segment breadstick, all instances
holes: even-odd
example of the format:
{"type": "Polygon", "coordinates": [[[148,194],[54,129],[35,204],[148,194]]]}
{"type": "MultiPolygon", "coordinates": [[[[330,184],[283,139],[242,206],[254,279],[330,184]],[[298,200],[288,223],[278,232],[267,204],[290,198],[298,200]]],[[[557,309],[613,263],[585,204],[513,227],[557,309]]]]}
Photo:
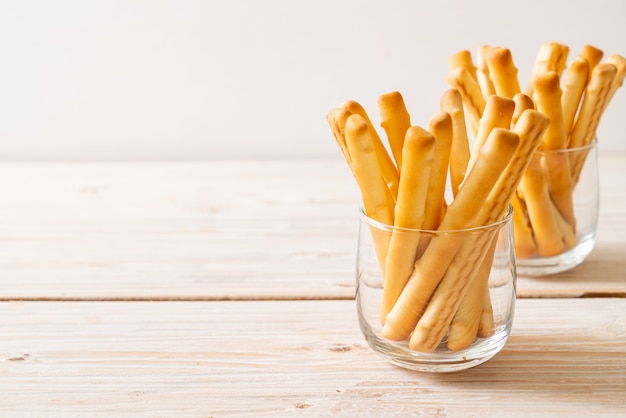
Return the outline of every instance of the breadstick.
{"type": "Polygon", "coordinates": [[[611,89],[612,84],[617,74],[617,69],[614,64],[604,63],[596,66],[593,70],[586,88],[581,107],[570,138],[569,147],[574,148],[589,144],[593,139],[597,125],[603,111],[605,102],[611,89]]]}
{"type": "Polygon", "coordinates": [[[623,85],[624,80],[626,77],[626,58],[618,54],[611,54],[607,59],[607,63],[614,64],[617,70],[617,73],[613,82],[605,104],[605,108],[612,99],[617,90],[623,85]]]}
{"type": "MultiPolygon", "coordinates": [[[[394,219],[393,209],[394,203],[390,196],[382,175],[373,143],[373,138],[367,122],[361,115],[353,114],[348,117],[345,126],[345,132],[346,142],[351,159],[354,176],[361,193],[364,211],[367,216],[386,225],[393,225],[394,219]]],[[[376,228],[371,228],[373,240],[379,264],[384,277],[385,258],[387,254],[390,236],[385,232],[377,232],[376,228]]]]}
{"type": "MultiPolygon", "coordinates": [[[[429,120],[429,130],[435,138],[434,153],[434,158],[428,179],[427,199],[424,210],[425,212],[422,229],[427,230],[437,230],[444,215],[446,206],[445,195],[452,141],[452,121],[450,115],[445,112],[440,112],[429,120]]],[[[417,257],[421,256],[431,240],[427,235],[420,240],[420,241],[417,251],[417,257]]]]}
{"type": "MultiPolygon", "coordinates": [[[[494,257],[495,247],[497,240],[493,239],[490,247],[480,266],[476,276],[471,282],[469,288],[463,297],[450,325],[448,340],[448,347],[450,350],[457,351],[467,348],[476,338],[483,313],[483,309],[485,305],[485,299],[490,300],[488,281],[494,257]]],[[[493,316],[489,322],[493,323],[493,316]]],[[[492,306],[489,300],[488,306],[492,306]]],[[[488,331],[483,330],[484,334],[488,331]]]]}
{"type": "MultiPolygon", "coordinates": [[[[600,63],[594,68],[591,74],[590,79],[585,91],[580,110],[576,119],[569,141],[569,148],[575,148],[591,144],[595,138],[596,130],[605,107],[611,90],[612,84],[617,75],[617,70],[616,66],[610,63],[600,63]]],[[[574,184],[576,184],[587,154],[578,154],[578,156],[573,156],[571,163],[571,171],[574,184]]]]}
{"type": "Polygon", "coordinates": [[[364,118],[368,124],[373,140],[376,155],[377,155],[381,172],[394,201],[397,199],[399,180],[399,173],[393,161],[382,142],[367,113],[363,107],[358,102],[351,100],[349,100],[342,103],[342,107],[349,111],[352,114],[358,114],[364,118]]]}
{"type": "Polygon", "coordinates": [[[452,140],[450,158],[450,171],[451,185],[453,196],[457,195],[458,189],[464,178],[466,173],[470,157],[469,143],[466,126],[462,98],[458,90],[454,89],[448,89],[443,95],[441,99],[440,106],[441,111],[447,112],[450,116],[452,121],[452,140]]]}
{"type": "Polygon", "coordinates": [[[489,51],[486,56],[487,65],[489,69],[489,73],[494,85],[496,94],[504,97],[511,98],[516,94],[521,92],[518,77],[518,71],[514,64],[511,52],[508,48],[496,48],[489,51]]]}
{"type": "Polygon", "coordinates": [[[398,168],[401,169],[402,163],[402,148],[406,132],[411,125],[410,116],[406,108],[402,95],[399,92],[396,91],[381,95],[378,99],[377,103],[381,120],[380,125],[385,130],[390,147],[398,168]]]}
{"type": "Polygon", "coordinates": [[[449,58],[449,66],[451,71],[455,70],[456,68],[463,67],[467,69],[475,80],[477,79],[477,69],[474,64],[471,55],[470,51],[466,50],[461,50],[452,54],[449,58]]]}
{"type": "MultiPolygon", "coordinates": [[[[396,303],[387,316],[382,333],[384,337],[393,340],[404,340],[415,327],[423,311],[442,278],[447,268],[466,238],[455,234],[447,234],[436,237],[426,249],[422,257],[415,262],[413,272],[396,303]]],[[[462,229],[472,224],[484,201],[513,154],[519,142],[519,135],[502,128],[497,128],[492,131],[485,144],[480,151],[480,156],[474,167],[468,174],[464,185],[448,208],[439,228],[446,231],[462,229]]]]}
{"type": "Polygon", "coordinates": [[[483,298],[483,308],[479,322],[479,326],[477,332],[477,337],[484,338],[490,337],[494,334],[495,328],[495,324],[493,312],[493,307],[491,301],[489,290],[489,286],[486,286],[485,291],[485,295],[483,298]]]}
{"type": "Polygon", "coordinates": [[[482,93],[485,100],[490,96],[495,93],[495,88],[491,79],[489,75],[489,71],[486,60],[486,56],[489,50],[493,49],[494,47],[488,45],[484,45],[478,48],[477,57],[477,68],[476,77],[482,93]]]}
{"type": "Polygon", "coordinates": [[[583,57],[576,57],[571,63],[566,72],[563,82],[561,101],[563,124],[567,136],[569,136],[578,110],[582,99],[584,90],[588,80],[589,74],[589,63],[583,57]]]}
{"type": "Polygon", "coordinates": [[[423,226],[429,174],[434,158],[435,137],[425,130],[417,126],[412,126],[407,132],[404,143],[402,173],[398,198],[395,208],[395,222],[390,241],[385,267],[385,274],[381,312],[381,320],[383,324],[386,316],[393,306],[412,272],[420,237],[418,233],[403,228],[421,229],[423,226]]]}
{"type": "Polygon", "coordinates": [[[565,246],[563,242],[563,236],[557,224],[549,194],[547,184],[540,161],[541,157],[537,154],[535,154],[522,178],[521,183],[524,193],[527,211],[533,231],[538,253],[541,256],[552,256],[560,254],[565,250],[565,246]]]}
{"type": "Polygon", "coordinates": [[[511,121],[511,129],[516,125],[519,118],[524,111],[530,109],[535,109],[535,104],[531,97],[523,93],[517,93],[513,98],[514,104],[515,102],[515,107],[511,121]]]}
{"type": "Polygon", "coordinates": [[[478,226],[491,223],[500,219],[505,213],[508,205],[512,199],[524,173],[530,163],[532,157],[540,145],[543,136],[550,123],[548,117],[537,110],[528,109],[522,113],[512,132],[519,137],[519,144],[511,160],[494,186],[492,191],[488,196],[483,207],[474,222],[474,226],[478,226]]]}
{"type": "Polygon", "coordinates": [[[604,54],[602,50],[592,45],[587,44],[582,47],[580,53],[579,51],[579,56],[587,60],[589,64],[589,71],[592,72],[595,67],[600,63],[604,54]]]}
{"type": "Polygon", "coordinates": [[[347,146],[358,185],[360,189],[366,215],[379,222],[389,225],[393,225],[393,204],[388,198],[387,188],[382,176],[373,144],[373,139],[366,120],[361,115],[353,114],[348,117],[345,126],[345,134],[347,146]]]}
{"type": "Polygon", "coordinates": [[[452,141],[452,121],[450,115],[446,112],[439,112],[429,120],[429,130],[435,138],[434,153],[434,159],[428,180],[428,198],[425,208],[425,216],[423,225],[423,229],[430,230],[434,230],[438,228],[442,218],[445,201],[445,192],[452,141]]]}
{"type": "MultiPolygon", "coordinates": [[[[550,71],[554,71],[560,76],[564,70],[569,52],[569,48],[567,45],[556,42],[547,42],[542,44],[535,60],[531,76],[531,80],[538,75],[546,73],[550,71]]],[[[527,90],[526,94],[532,97],[534,90],[534,88],[531,82],[527,90]]]]}
{"type": "Polygon", "coordinates": [[[546,151],[544,155],[545,172],[550,195],[554,203],[567,222],[574,227],[576,223],[573,202],[573,186],[568,154],[549,151],[564,150],[567,146],[567,138],[563,123],[563,117],[562,113],[560,79],[557,73],[551,71],[534,77],[532,81],[538,110],[550,118],[550,123],[544,134],[541,147],[546,151]]]}
{"type": "Polygon", "coordinates": [[[537,255],[537,248],[534,239],[532,229],[528,223],[526,216],[527,211],[524,203],[516,192],[511,199],[511,204],[513,208],[513,223],[515,239],[516,256],[519,258],[530,258],[537,255]]]}
{"type": "Polygon", "coordinates": [[[550,123],[544,135],[542,143],[542,148],[546,150],[557,150],[567,148],[567,139],[563,123],[563,118],[561,102],[562,91],[560,85],[560,77],[556,72],[550,71],[535,76],[532,81],[533,88],[535,92],[534,96],[538,110],[546,115],[550,119],[550,123]]]}
{"type": "MultiPolygon", "coordinates": [[[[487,231],[477,236],[467,238],[457,253],[434,293],[423,315],[418,322],[409,344],[412,349],[423,351],[432,351],[439,344],[459,307],[463,297],[477,275],[484,258],[489,257],[489,250],[494,234],[498,231],[487,231]]],[[[515,132],[507,131],[520,141],[510,161],[501,173],[472,224],[478,226],[491,224],[504,216],[506,208],[520,181],[523,174],[540,143],[542,135],[548,124],[548,118],[536,110],[528,110],[521,116],[515,132]]],[[[458,324],[471,324],[479,317],[463,318],[463,314],[473,312],[471,310],[458,312],[458,324]]],[[[466,304],[482,307],[483,292],[477,290],[471,294],[480,300],[467,300],[466,304]]],[[[451,342],[451,346],[456,346],[456,342],[451,342]]],[[[464,344],[462,337],[459,346],[464,344]]],[[[456,330],[463,335],[467,333],[456,330]]]]}
{"type": "Polygon", "coordinates": [[[326,119],[330,127],[334,137],[343,155],[352,172],[351,158],[345,140],[344,129],[347,118],[350,116],[350,112],[343,108],[336,108],[327,112],[326,119]]]}
{"type": "Polygon", "coordinates": [[[479,150],[484,144],[490,132],[496,127],[505,128],[510,128],[511,121],[515,107],[515,102],[511,99],[492,94],[487,100],[483,114],[479,122],[479,127],[474,142],[467,170],[471,170],[479,154],[479,150]]]}
{"type": "Polygon", "coordinates": [[[459,67],[451,72],[447,78],[448,84],[453,88],[459,91],[462,97],[466,116],[469,128],[473,135],[475,136],[478,129],[479,121],[483,113],[486,103],[477,81],[473,79],[469,70],[463,67],[459,67]]]}

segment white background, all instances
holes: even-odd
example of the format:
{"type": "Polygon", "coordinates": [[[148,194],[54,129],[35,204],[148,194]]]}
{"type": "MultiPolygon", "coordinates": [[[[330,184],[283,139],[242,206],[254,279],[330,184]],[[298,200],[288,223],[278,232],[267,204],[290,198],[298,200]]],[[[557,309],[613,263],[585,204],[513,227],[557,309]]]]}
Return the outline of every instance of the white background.
{"type": "MultiPolygon", "coordinates": [[[[326,111],[347,99],[358,100],[377,120],[376,97],[393,89],[403,93],[414,124],[424,125],[438,109],[439,99],[446,88],[447,58],[458,49],[474,50],[483,43],[511,48],[523,88],[527,84],[534,58],[542,42],[554,40],[570,45],[570,59],[587,42],[611,53],[626,55],[626,0],[485,0],[375,1],[353,0],[325,1],[268,0],[245,1],[153,0],[95,1],[80,0],[34,1],[0,0],[0,160],[104,160],[341,158],[324,119],[326,111]]],[[[601,153],[626,151],[626,86],[619,91],[604,116],[599,131],[601,153]]]]}

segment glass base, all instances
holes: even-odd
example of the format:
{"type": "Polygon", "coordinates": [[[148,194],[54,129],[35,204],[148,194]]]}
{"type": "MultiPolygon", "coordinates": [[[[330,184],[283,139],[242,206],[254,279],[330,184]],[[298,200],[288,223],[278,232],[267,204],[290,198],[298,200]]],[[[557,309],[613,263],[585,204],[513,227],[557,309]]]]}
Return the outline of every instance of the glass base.
{"type": "Polygon", "coordinates": [[[570,270],[582,263],[592,251],[595,243],[595,234],[590,234],[582,239],[575,247],[567,252],[557,256],[549,257],[517,258],[517,272],[518,276],[540,277],[559,273],[570,270]]]}
{"type": "Polygon", "coordinates": [[[407,343],[391,341],[378,336],[368,325],[366,321],[360,320],[361,330],[369,346],[375,351],[397,366],[416,371],[423,372],[450,373],[465,370],[479,365],[491,359],[503,348],[509,336],[511,324],[497,328],[491,337],[478,339],[467,349],[459,351],[452,351],[447,348],[447,339],[443,340],[439,347],[433,353],[423,353],[410,350],[407,343]]]}

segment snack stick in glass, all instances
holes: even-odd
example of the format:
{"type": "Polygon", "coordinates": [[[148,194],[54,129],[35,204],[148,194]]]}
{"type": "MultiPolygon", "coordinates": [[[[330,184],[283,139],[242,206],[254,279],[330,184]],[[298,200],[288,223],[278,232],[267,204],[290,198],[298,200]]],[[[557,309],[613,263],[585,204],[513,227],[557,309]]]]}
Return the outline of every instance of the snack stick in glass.
{"type": "Polygon", "coordinates": [[[573,203],[573,186],[568,154],[550,151],[561,150],[567,148],[567,137],[563,122],[563,116],[561,104],[562,91],[560,85],[560,76],[555,72],[549,72],[540,74],[533,78],[532,82],[535,93],[534,94],[538,110],[544,114],[551,120],[543,136],[541,147],[545,152],[543,162],[550,195],[555,205],[569,224],[575,227],[576,221],[573,203]]]}
{"type": "Polygon", "coordinates": [[[560,254],[566,249],[563,240],[563,236],[558,226],[552,206],[547,184],[541,164],[540,157],[537,153],[532,159],[526,171],[522,177],[521,186],[524,191],[524,198],[538,253],[541,256],[552,256],[560,254]]]}
{"type": "Polygon", "coordinates": [[[381,308],[381,321],[383,325],[386,316],[393,306],[412,272],[420,236],[414,231],[408,231],[403,228],[421,229],[423,225],[429,175],[434,158],[434,152],[435,138],[431,133],[417,126],[413,126],[407,131],[403,151],[403,165],[398,198],[395,208],[395,215],[394,228],[391,235],[386,261],[382,303],[381,308]]]}
{"type": "Polygon", "coordinates": [[[579,56],[587,60],[589,64],[589,68],[590,72],[601,62],[604,52],[600,49],[590,44],[586,44],[580,49],[579,56]]]}
{"type": "Polygon", "coordinates": [[[489,50],[495,47],[488,45],[483,45],[478,48],[477,55],[477,71],[476,76],[484,99],[485,99],[494,94],[496,94],[494,85],[489,75],[489,71],[488,66],[486,60],[486,56],[489,50]]]}
{"type": "Polygon", "coordinates": [[[533,100],[529,95],[522,93],[517,93],[513,98],[514,104],[515,102],[515,107],[511,121],[511,129],[517,124],[517,122],[524,111],[530,109],[535,110],[535,104],[533,100]]]}
{"type": "Polygon", "coordinates": [[[490,77],[493,82],[495,89],[497,95],[509,98],[513,98],[515,94],[520,93],[521,91],[518,78],[518,71],[514,64],[511,52],[508,48],[496,48],[488,51],[486,58],[490,77]]]}
{"type": "MultiPolygon", "coordinates": [[[[382,176],[373,144],[371,132],[365,119],[357,114],[353,114],[346,120],[345,131],[346,142],[351,159],[356,181],[361,193],[365,213],[374,220],[391,226],[394,221],[393,209],[394,205],[382,176]]],[[[374,237],[378,260],[384,275],[384,268],[388,247],[389,238],[383,235],[374,237]]]]}
{"type": "MultiPolygon", "coordinates": [[[[535,77],[541,74],[552,71],[556,72],[560,76],[565,68],[569,52],[569,48],[567,45],[556,42],[544,42],[541,46],[535,59],[533,69],[531,75],[531,80],[535,77]]],[[[531,82],[525,94],[527,94],[532,97],[534,88],[531,82]]]]}
{"type": "Polygon", "coordinates": [[[482,116],[486,103],[486,101],[476,80],[473,79],[469,71],[466,68],[460,67],[451,72],[447,78],[449,86],[459,91],[462,97],[468,127],[474,138],[478,129],[479,121],[482,116]]]}
{"type": "MultiPolygon", "coordinates": [[[[583,97],[582,103],[569,139],[569,148],[576,148],[591,144],[595,138],[597,127],[607,103],[613,82],[617,75],[617,67],[610,63],[601,63],[596,66],[592,72],[583,97]]],[[[586,155],[584,154],[579,154],[570,161],[573,181],[577,183],[586,155]]]]}
{"type": "Polygon", "coordinates": [[[376,154],[378,158],[381,172],[394,201],[397,199],[399,180],[399,175],[398,170],[384,145],[381,140],[365,109],[358,102],[351,100],[343,102],[342,106],[352,114],[360,114],[367,122],[372,136],[376,154]]]}
{"type": "Polygon", "coordinates": [[[480,117],[479,126],[474,142],[467,170],[471,170],[479,154],[479,150],[484,144],[491,131],[495,128],[510,128],[511,121],[515,107],[515,102],[511,99],[497,95],[493,95],[488,98],[481,119],[480,117]]]}
{"type": "Polygon", "coordinates": [[[402,163],[402,151],[403,143],[405,138],[406,132],[411,125],[410,116],[407,110],[401,93],[394,91],[380,96],[377,101],[377,105],[379,110],[380,120],[380,124],[386,133],[389,145],[399,171],[401,171],[402,163]]]}
{"type": "Polygon", "coordinates": [[[448,340],[448,348],[454,351],[458,351],[466,348],[470,346],[477,336],[480,324],[484,320],[484,326],[483,333],[487,333],[488,323],[493,324],[493,314],[491,309],[491,319],[481,317],[488,315],[491,305],[488,284],[489,276],[493,262],[495,247],[497,240],[493,239],[490,247],[469,287],[462,298],[450,325],[448,340]],[[487,305],[487,311],[483,310],[487,305]]]}
{"type": "Polygon", "coordinates": [[[616,92],[623,84],[626,77],[626,58],[618,54],[613,54],[608,57],[606,62],[615,65],[617,73],[611,87],[605,106],[605,108],[612,99],[616,92]]]}
{"type": "Polygon", "coordinates": [[[451,187],[454,198],[457,194],[460,186],[464,179],[466,173],[470,157],[469,140],[467,136],[467,131],[462,99],[460,92],[455,89],[448,89],[442,96],[440,103],[440,110],[446,112],[450,115],[452,122],[452,141],[450,157],[450,173],[451,187]]]}
{"type": "Polygon", "coordinates": [[[581,57],[576,57],[570,64],[563,78],[563,83],[561,101],[564,128],[568,137],[572,129],[575,118],[578,110],[588,81],[589,73],[589,64],[585,58],[581,57]]]}
{"type": "Polygon", "coordinates": [[[470,73],[473,79],[477,80],[477,69],[473,62],[471,54],[469,50],[460,50],[450,55],[449,60],[449,67],[451,71],[455,70],[456,68],[463,67],[467,69],[470,73]]]}

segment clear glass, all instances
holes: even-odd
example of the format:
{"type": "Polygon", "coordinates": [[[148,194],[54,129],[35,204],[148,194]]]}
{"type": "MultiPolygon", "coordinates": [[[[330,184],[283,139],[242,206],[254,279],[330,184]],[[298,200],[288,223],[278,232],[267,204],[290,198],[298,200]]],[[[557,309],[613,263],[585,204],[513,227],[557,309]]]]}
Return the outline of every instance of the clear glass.
{"type": "Polygon", "coordinates": [[[551,214],[552,209],[536,210],[535,218],[540,217],[541,225],[534,225],[532,211],[525,200],[531,199],[523,189],[524,183],[520,184],[519,194],[522,204],[515,208],[523,217],[516,215],[514,226],[517,254],[518,275],[538,277],[554,274],[570,270],[582,263],[594,248],[599,209],[599,183],[597,153],[597,140],[588,146],[554,151],[536,151],[536,158],[540,161],[551,207],[556,208],[556,212],[551,214]],[[556,200],[552,193],[547,175],[550,159],[555,163],[566,162],[571,173],[571,191],[565,194],[565,210],[557,208],[556,200]],[[540,238],[539,228],[543,228],[548,237],[540,238]],[[570,221],[565,220],[567,211],[570,211],[570,221]],[[542,246],[541,239],[547,242],[542,246]],[[554,241],[557,237],[556,248],[554,241]]]}
{"type": "Polygon", "coordinates": [[[361,331],[370,347],[394,364],[409,369],[425,372],[453,372],[471,368],[487,361],[499,352],[505,344],[511,331],[514,314],[516,278],[516,262],[512,224],[512,207],[502,220],[482,227],[451,231],[428,231],[396,228],[376,222],[361,212],[356,267],[356,302],[361,331]],[[390,288],[384,289],[383,271],[387,268],[382,261],[385,248],[389,259],[391,252],[388,248],[393,234],[401,234],[413,247],[421,248],[416,266],[389,314],[383,311],[384,300],[390,288]],[[390,335],[388,327],[412,316],[403,317],[401,306],[416,306],[408,295],[420,295],[428,300],[417,319],[409,319],[407,329],[415,329],[408,336],[390,335]],[[442,276],[431,296],[426,293],[410,293],[421,286],[419,284],[442,276]],[[431,276],[422,273],[436,269],[431,276]]]}

